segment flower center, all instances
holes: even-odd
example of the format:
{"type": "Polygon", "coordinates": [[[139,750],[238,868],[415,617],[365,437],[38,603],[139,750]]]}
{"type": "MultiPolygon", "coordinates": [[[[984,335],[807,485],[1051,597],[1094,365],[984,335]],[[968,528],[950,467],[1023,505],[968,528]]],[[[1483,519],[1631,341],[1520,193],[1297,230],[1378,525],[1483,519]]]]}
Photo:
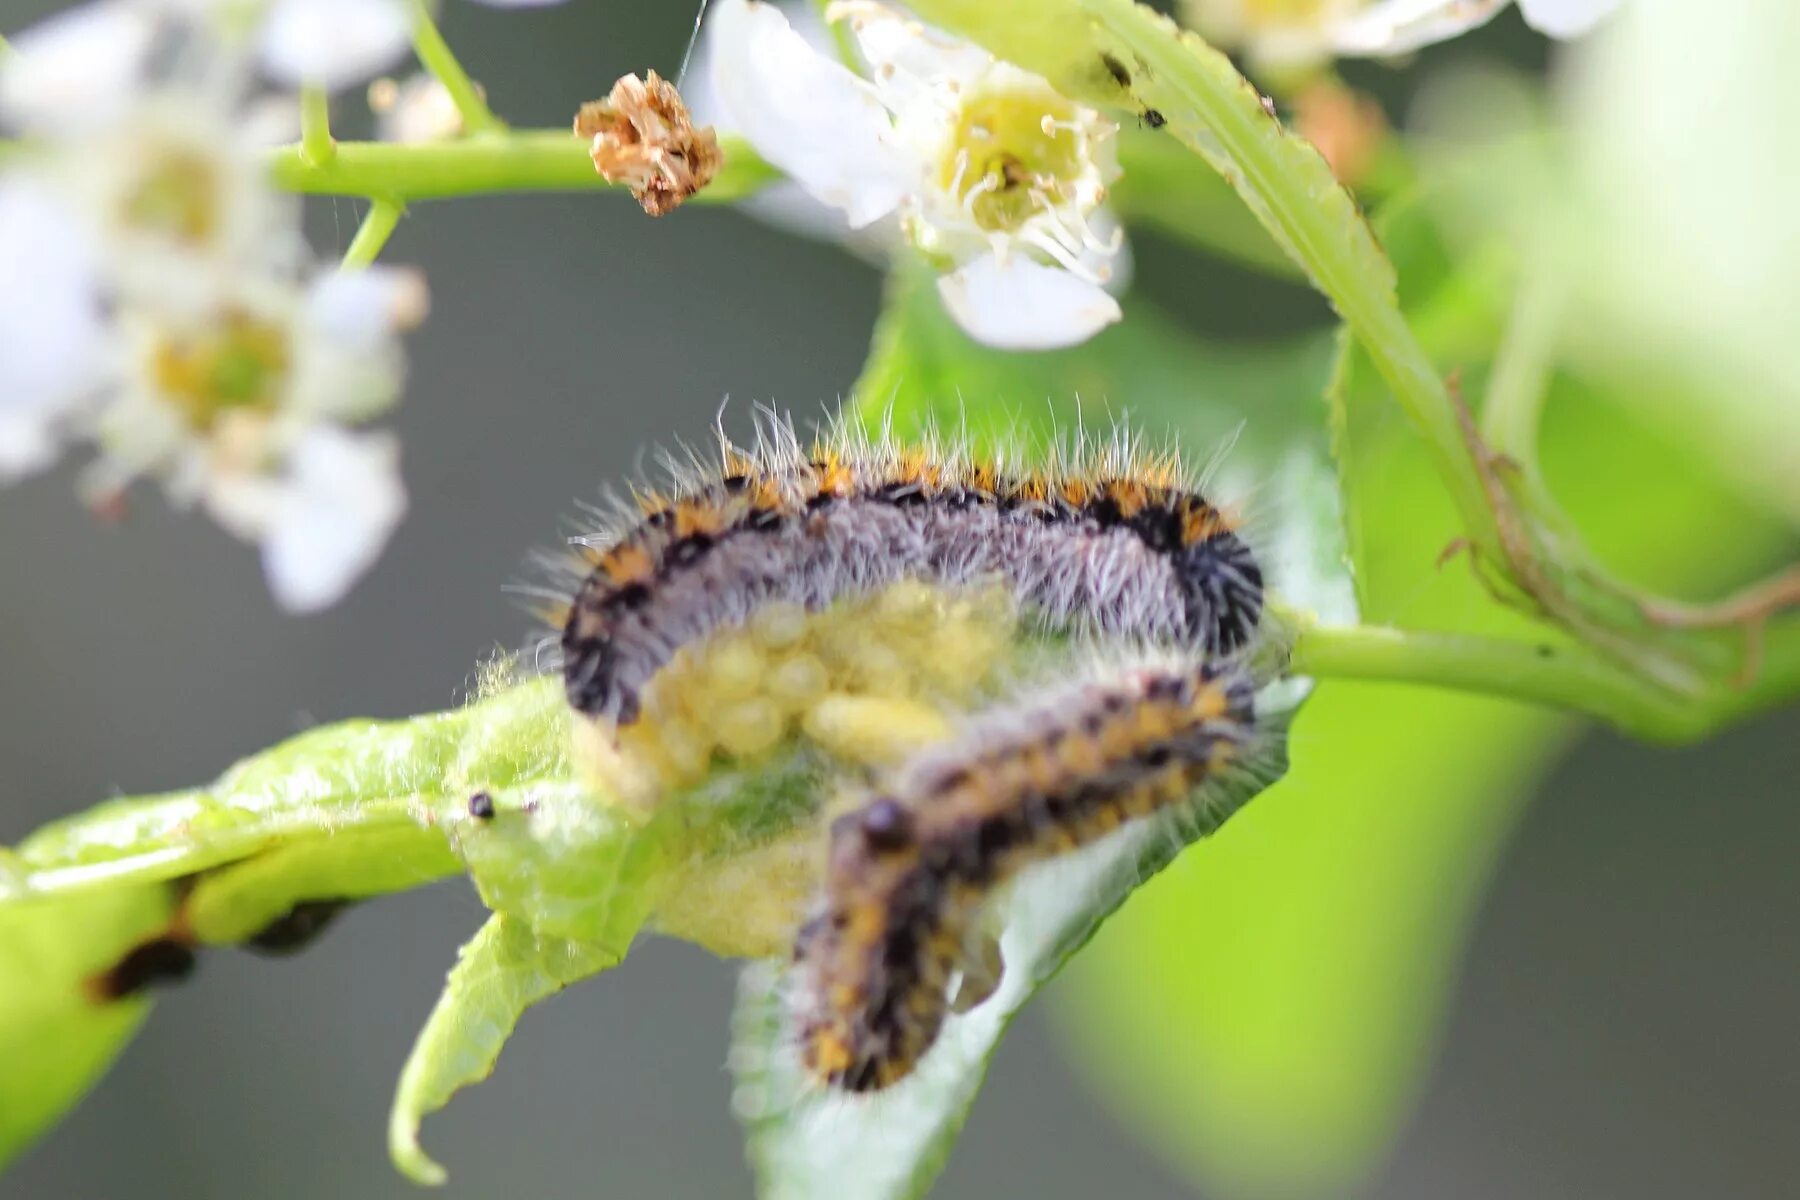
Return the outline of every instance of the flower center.
{"type": "Polygon", "coordinates": [[[980,229],[992,233],[1011,233],[1045,207],[1057,208],[1075,199],[1074,186],[1089,165],[1087,140],[1074,105],[1043,83],[1035,83],[972,96],[959,111],[948,151],[940,163],[940,184],[967,209],[980,229]]]}
{"type": "Polygon", "coordinates": [[[170,337],[159,342],[153,353],[152,374],[160,391],[194,431],[208,431],[228,412],[266,413],[275,410],[291,358],[288,337],[283,328],[234,311],[210,328],[194,334],[170,337]]]}
{"type": "Polygon", "coordinates": [[[213,239],[219,224],[219,181],[216,165],[203,155],[184,149],[171,147],[158,154],[125,195],[121,209],[122,220],[132,229],[166,237],[184,245],[203,246],[213,239]]]}

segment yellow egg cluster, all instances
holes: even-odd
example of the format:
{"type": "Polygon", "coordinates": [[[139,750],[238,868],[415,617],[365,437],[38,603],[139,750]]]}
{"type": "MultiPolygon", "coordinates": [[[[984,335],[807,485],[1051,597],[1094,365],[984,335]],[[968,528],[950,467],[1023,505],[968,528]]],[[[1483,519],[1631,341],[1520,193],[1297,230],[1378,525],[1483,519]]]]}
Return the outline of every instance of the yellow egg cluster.
{"type": "Polygon", "coordinates": [[[1000,587],[949,588],[908,580],[812,614],[790,603],[766,606],[744,623],[679,651],[645,691],[639,720],[621,729],[609,721],[577,721],[576,752],[600,793],[639,813],[649,813],[665,793],[701,781],[720,757],[740,764],[759,760],[801,732],[841,758],[873,765],[885,764],[950,733],[944,710],[965,705],[1006,659],[1015,637],[1017,612],[1009,593],[1000,587]]]}

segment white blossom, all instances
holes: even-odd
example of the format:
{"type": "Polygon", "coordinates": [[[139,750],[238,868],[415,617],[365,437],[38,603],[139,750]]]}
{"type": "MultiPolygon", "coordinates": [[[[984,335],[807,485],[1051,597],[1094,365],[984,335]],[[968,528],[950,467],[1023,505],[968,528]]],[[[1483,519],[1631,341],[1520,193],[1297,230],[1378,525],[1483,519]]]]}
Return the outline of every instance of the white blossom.
{"type": "Polygon", "coordinates": [[[54,190],[39,180],[17,173],[0,177],[0,280],[12,281],[0,289],[0,482],[46,466],[55,459],[63,435],[95,388],[104,349],[104,327],[93,264],[93,250],[84,228],[67,210],[54,190]]]}
{"type": "Polygon", "coordinates": [[[351,434],[343,426],[365,421],[392,405],[404,368],[396,335],[423,315],[423,284],[414,273],[395,268],[373,268],[354,274],[327,273],[304,289],[273,279],[245,280],[215,313],[195,314],[133,309],[120,315],[128,350],[111,392],[99,402],[93,429],[101,454],[83,475],[84,490],[102,504],[142,477],[159,481],[174,504],[201,506],[234,536],[262,543],[275,597],[287,607],[303,609],[333,600],[370,561],[403,509],[391,439],[351,434]],[[338,438],[319,452],[321,430],[338,438]],[[346,438],[366,450],[349,458],[346,438]],[[348,511],[361,500],[369,503],[364,514],[348,511]],[[315,515],[304,510],[313,501],[322,507],[315,515]],[[308,567],[305,553],[316,552],[317,562],[308,567]],[[379,457],[366,447],[387,447],[379,457]]]}
{"type": "Polygon", "coordinates": [[[827,19],[848,22],[868,71],[865,79],[808,42],[776,7],[756,0],[717,0],[709,32],[711,78],[723,119],[812,196],[839,211],[852,231],[895,216],[902,239],[941,268],[940,292],[951,314],[977,339],[1003,348],[1044,348],[1080,342],[1120,317],[1118,305],[1106,289],[1123,235],[1103,207],[1108,183],[1118,174],[1110,142],[1117,128],[1094,111],[1060,96],[1047,81],[875,2],[831,4],[827,19]]]}
{"type": "Polygon", "coordinates": [[[432,74],[417,72],[403,80],[380,78],[369,85],[368,102],[376,117],[378,135],[384,141],[415,144],[446,140],[460,135],[464,131],[463,116],[446,88],[432,74]]]}
{"type": "MultiPolygon", "coordinates": [[[[414,19],[410,0],[271,0],[256,37],[263,66],[273,79],[291,85],[312,84],[333,91],[368,80],[402,60],[411,45],[414,19]]],[[[502,8],[546,7],[563,0],[479,0],[487,6],[502,8]]],[[[227,9],[239,0],[210,0],[227,9]]]]}
{"type": "Polygon", "coordinates": [[[126,353],[110,394],[99,404],[95,427],[102,456],[88,471],[86,486],[96,496],[112,495],[145,475],[160,480],[177,504],[204,501],[220,522],[247,537],[259,527],[263,514],[233,507],[230,484],[276,470],[303,432],[322,423],[363,422],[390,407],[402,382],[403,362],[396,334],[420,314],[418,277],[400,268],[372,268],[357,277],[326,273],[305,289],[277,278],[243,278],[214,310],[198,313],[129,308],[118,316],[126,353]]]}
{"type": "Polygon", "coordinates": [[[315,611],[336,602],[374,562],[406,509],[406,495],[398,474],[398,442],[386,433],[354,434],[329,424],[308,430],[291,449],[287,474],[273,495],[267,527],[262,536],[262,559],[269,586],[279,605],[293,612],[315,611]]]}
{"type": "Polygon", "coordinates": [[[144,67],[160,25],[153,12],[128,0],[102,0],[55,14],[11,38],[13,53],[0,58],[0,114],[12,125],[57,133],[103,128],[127,113],[138,98],[144,67]]]}
{"type": "MultiPolygon", "coordinates": [[[[253,37],[277,29],[286,0],[276,0],[262,25],[226,22],[257,13],[231,0],[101,0],[24,32],[16,55],[0,61],[0,112],[26,136],[0,171],[0,336],[0,479],[49,465],[64,448],[89,441],[96,452],[80,479],[95,506],[112,508],[137,481],[155,482],[178,506],[201,508],[237,537],[261,545],[272,592],[282,606],[301,611],[332,602],[373,561],[405,508],[392,436],[353,431],[395,403],[405,375],[399,333],[425,316],[425,285],[415,272],[381,267],[348,274],[311,269],[296,200],[275,192],[263,161],[268,122],[252,88],[253,37]]],[[[346,17],[347,37],[362,28],[346,17]]]]}
{"type": "Polygon", "coordinates": [[[260,153],[260,134],[231,96],[214,88],[167,86],[145,93],[127,117],[104,130],[61,145],[54,163],[67,177],[69,192],[87,213],[102,242],[115,287],[129,301],[198,310],[207,307],[236,274],[268,264],[284,268],[299,262],[304,252],[297,202],[271,189],[260,153]]]}
{"type": "Polygon", "coordinates": [[[291,85],[310,84],[333,90],[367,80],[402,59],[411,43],[412,17],[406,0],[273,0],[257,34],[258,47],[263,65],[273,79],[291,85]]]}
{"type": "MultiPolygon", "coordinates": [[[[1514,0],[1186,0],[1184,9],[1191,23],[1210,39],[1227,46],[1244,48],[1260,63],[1279,66],[1321,60],[1335,56],[1389,56],[1407,53],[1458,35],[1490,21],[1514,0]]],[[[1563,39],[1586,33],[1618,5],[1619,0],[1516,0],[1526,23],[1543,32],[1563,39]]]]}

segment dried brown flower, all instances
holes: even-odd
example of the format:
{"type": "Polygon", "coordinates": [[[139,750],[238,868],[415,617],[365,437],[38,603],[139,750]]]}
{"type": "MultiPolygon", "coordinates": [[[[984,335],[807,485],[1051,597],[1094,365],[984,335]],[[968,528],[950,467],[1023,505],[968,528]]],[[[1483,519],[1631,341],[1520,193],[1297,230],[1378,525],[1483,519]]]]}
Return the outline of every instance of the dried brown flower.
{"type": "Polygon", "coordinates": [[[644,80],[629,74],[616,81],[606,99],[585,103],[574,119],[574,133],[590,139],[589,153],[599,174],[609,182],[626,184],[647,214],[661,217],[708,184],[724,160],[712,127],[695,128],[677,89],[652,70],[644,80]]]}

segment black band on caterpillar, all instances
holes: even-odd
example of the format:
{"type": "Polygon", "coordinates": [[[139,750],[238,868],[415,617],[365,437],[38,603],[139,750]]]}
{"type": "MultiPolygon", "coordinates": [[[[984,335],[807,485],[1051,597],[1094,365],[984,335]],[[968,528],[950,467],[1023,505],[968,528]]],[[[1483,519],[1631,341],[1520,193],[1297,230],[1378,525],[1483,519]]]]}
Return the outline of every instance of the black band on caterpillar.
{"type": "Polygon", "coordinates": [[[597,553],[569,608],[561,639],[566,694],[577,711],[629,724],[636,719],[642,688],[679,649],[780,600],[817,611],[835,600],[910,578],[952,586],[991,578],[1005,581],[1021,604],[1052,628],[1081,628],[1227,653],[1251,638],[1262,612],[1262,571],[1229,516],[1177,481],[1172,460],[1144,461],[1126,449],[1096,461],[1032,474],[1010,474],[991,463],[949,460],[921,451],[820,448],[802,456],[794,442],[773,440],[774,449],[750,457],[729,455],[724,475],[670,499],[650,498],[643,517],[597,553]]]}
{"type": "Polygon", "coordinates": [[[852,1092],[879,1089],[905,1077],[934,1042],[945,1018],[951,973],[962,963],[973,916],[994,888],[1026,867],[1095,841],[1125,823],[1187,800],[1199,784],[1245,759],[1254,732],[1253,683],[1235,664],[1190,663],[1136,668],[1017,711],[980,717],[956,742],[922,753],[900,770],[883,791],[833,824],[822,906],[795,940],[802,1059],[811,1075],[852,1092]]]}

